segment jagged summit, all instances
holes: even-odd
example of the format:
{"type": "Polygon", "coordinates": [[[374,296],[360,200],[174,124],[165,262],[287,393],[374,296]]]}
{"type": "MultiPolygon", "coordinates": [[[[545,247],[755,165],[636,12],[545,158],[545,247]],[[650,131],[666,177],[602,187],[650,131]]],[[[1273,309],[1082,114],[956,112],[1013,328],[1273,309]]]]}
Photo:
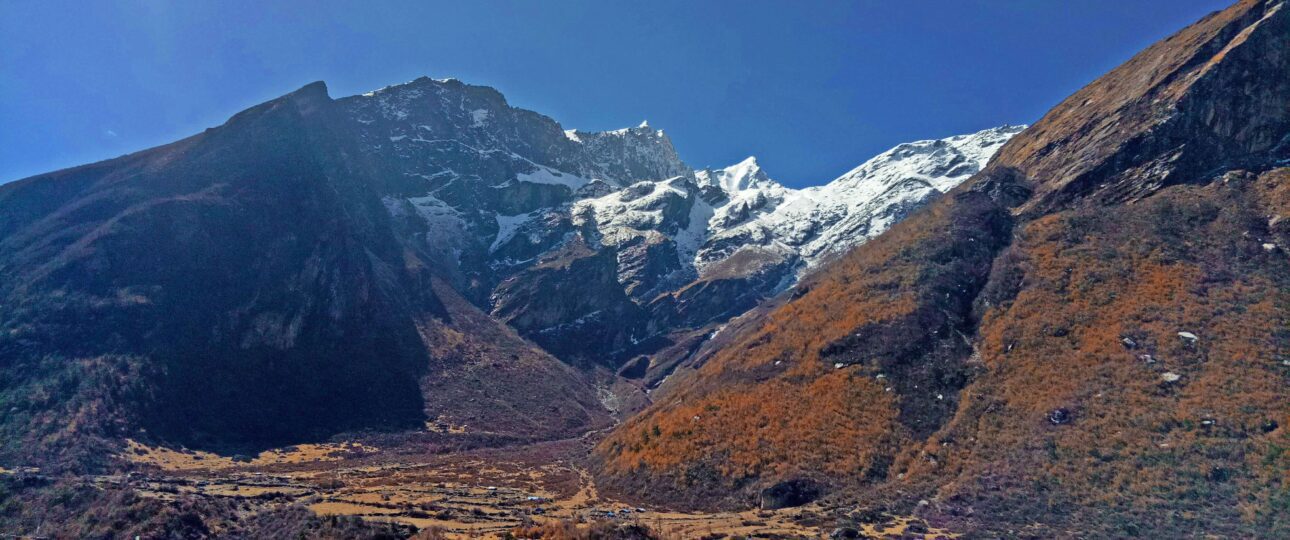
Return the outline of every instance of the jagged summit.
{"type": "MultiPolygon", "coordinates": [[[[771,181],[764,195],[767,203],[738,219],[725,219],[728,226],[713,234],[712,242],[698,253],[700,264],[709,264],[729,256],[746,245],[757,245],[779,252],[791,252],[801,257],[802,268],[814,267],[831,255],[844,252],[865,239],[876,235],[927,201],[954,187],[981,169],[992,155],[1011,137],[1023,130],[1025,126],[1004,126],[938,140],[928,140],[902,144],[882,153],[825,185],[798,190],[787,189],[771,181]]],[[[730,173],[749,171],[764,175],[751,159],[726,170],[730,173]]]]}
{"type": "Polygon", "coordinates": [[[750,189],[765,189],[782,188],[780,184],[771,179],[758,163],[756,157],[750,156],[744,160],[736,164],[720,169],[712,169],[696,171],[696,178],[699,186],[710,186],[719,188],[729,196],[750,189]]]}
{"type": "Polygon", "coordinates": [[[434,85],[445,86],[458,86],[480,88],[492,88],[481,85],[469,85],[455,78],[432,78],[424,75],[408,81],[389,85],[361,94],[362,96],[371,97],[381,93],[396,92],[402,89],[412,88],[420,86],[434,85]]]}
{"type": "Polygon", "coordinates": [[[305,85],[292,94],[319,94],[323,96],[328,96],[328,89],[326,83],[320,79],[319,81],[315,81],[305,85]]]}

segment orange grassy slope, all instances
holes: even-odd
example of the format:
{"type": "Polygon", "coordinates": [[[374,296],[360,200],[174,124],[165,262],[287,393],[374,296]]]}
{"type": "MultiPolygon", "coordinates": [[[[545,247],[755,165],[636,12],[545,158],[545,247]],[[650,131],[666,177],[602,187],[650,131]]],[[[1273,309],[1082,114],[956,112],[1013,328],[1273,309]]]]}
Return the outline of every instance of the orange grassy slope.
{"type": "Polygon", "coordinates": [[[917,510],[934,521],[988,534],[1106,534],[1215,531],[1241,536],[1287,528],[1287,424],[1290,420],[1290,269],[1286,170],[1290,149],[1290,13],[1275,1],[1246,1],[1205,19],[1154,46],[1074,95],[1008,144],[986,170],[938,202],[810,278],[783,305],[734,325],[696,371],[597,447],[604,486],[685,507],[748,503],[757,490],[787,479],[807,477],[835,491],[835,504],[899,506],[926,500],[917,510]]]}

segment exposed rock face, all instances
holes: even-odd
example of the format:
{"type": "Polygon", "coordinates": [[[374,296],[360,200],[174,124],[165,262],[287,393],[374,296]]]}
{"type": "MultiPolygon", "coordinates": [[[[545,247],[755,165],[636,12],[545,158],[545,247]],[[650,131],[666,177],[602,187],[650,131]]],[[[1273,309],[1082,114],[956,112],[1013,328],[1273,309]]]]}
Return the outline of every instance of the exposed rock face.
{"type": "Polygon", "coordinates": [[[1198,531],[1229,536],[1280,536],[1290,532],[1280,511],[1287,433],[1267,422],[1290,415],[1286,397],[1290,276],[1282,246],[1287,231],[1286,104],[1290,102],[1290,17],[1280,1],[1246,1],[1205,19],[1151,48],[1074,95],[1004,146],[987,168],[924,209],[803,281],[793,296],[736,321],[696,354],[695,369],[678,374],[655,394],[655,405],[617,429],[600,447],[603,489],[655,494],[675,503],[711,506],[714,501],[745,501],[759,490],[809,472],[829,478],[834,504],[897,505],[932,521],[990,536],[1009,536],[1023,529],[1036,536],[1182,536],[1198,531]]]}
{"type": "Polygon", "coordinates": [[[1205,181],[1222,170],[1260,168],[1290,157],[1290,111],[1284,99],[1290,85],[1290,58],[1286,53],[1290,32],[1282,3],[1241,1],[1236,9],[1222,11],[1152,46],[1055,107],[1023,137],[1002,149],[993,167],[1017,170],[1036,183],[1036,194],[1019,210],[1041,212],[1089,198],[1105,202],[1122,202],[1150,194],[1170,184],[1205,181]]]}
{"type": "Polygon", "coordinates": [[[797,260],[784,257],[782,252],[758,248],[754,246],[740,250],[726,260],[706,268],[703,276],[673,292],[656,297],[649,305],[654,320],[661,328],[697,328],[714,321],[724,321],[747,311],[764,301],[771,292],[779,291],[791,281],[797,260]]]}
{"type": "Polygon", "coordinates": [[[387,206],[409,235],[417,235],[455,275],[457,285],[482,306],[499,281],[531,264],[537,255],[560,246],[572,230],[566,205],[574,199],[618,188],[641,179],[661,179],[688,172],[663,133],[644,127],[602,133],[566,132],[552,119],[530,111],[510,107],[498,91],[455,81],[423,79],[336,101],[362,155],[381,165],[377,181],[387,206]]]}
{"type": "Polygon", "coordinates": [[[595,251],[578,242],[567,244],[534,266],[514,275],[498,287],[493,315],[517,329],[554,354],[568,358],[607,359],[612,353],[627,349],[638,334],[642,334],[643,311],[627,297],[616,277],[616,262],[611,251],[595,251]],[[570,313],[581,313],[585,315],[571,321],[566,317],[570,313]]]}

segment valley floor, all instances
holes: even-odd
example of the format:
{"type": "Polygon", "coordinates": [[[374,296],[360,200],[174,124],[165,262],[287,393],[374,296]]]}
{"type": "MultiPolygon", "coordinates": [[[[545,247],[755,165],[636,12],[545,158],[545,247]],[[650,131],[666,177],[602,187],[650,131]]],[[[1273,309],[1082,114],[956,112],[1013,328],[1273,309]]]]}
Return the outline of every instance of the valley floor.
{"type": "MultiPolygon", "coordinates": [[[[613,521],[643,525],[664,538],[819,538],[827,536],[833,522],[826,510],[816,505],[797,508],[713,513],[682,513],[659,508],[638,508],[600,495],[590,474],[583,466],[590,443],[586,438],[435,455],[416,448],[383,448],[366,441],[302,445],[266,451],[255,457],[241,456],[235,459],[210,453],[145,446],[132,441],[122,457],[136,465],[134,473],[87,477],[80,480],[102,489],[130,488],[144,497],[166,500],[181,498],[222,499],[233,504],[245,518],[296,504],[320,516],[355,516],[370,521],[395,522],[435,531],[448,538],[500,538],[517,527],[558,521],[582,523],[613,521]]],[[[867,525],[862,532],[877,538],[951,538],[953,534],[935,529],[919,535],[906,530],[909,520],[893,517],[883,523],[867,525]]],[[[0,470],[0,474],[15,474],[13,470],[0,470]]]]}

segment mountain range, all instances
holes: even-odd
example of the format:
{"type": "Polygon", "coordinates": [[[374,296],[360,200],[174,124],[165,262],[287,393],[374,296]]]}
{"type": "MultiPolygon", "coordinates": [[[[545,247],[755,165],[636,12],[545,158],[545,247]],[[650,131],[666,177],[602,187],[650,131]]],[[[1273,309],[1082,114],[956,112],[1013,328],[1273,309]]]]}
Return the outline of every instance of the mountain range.
{"type": "Polygon", "coordinates": [[[89,416],[76,426],[110,439],[128,434],[200,447],[249,448],[364,428],[412,429],[429,421],[488,428],[487,435],[528,440],[574,434],[607,425],[611,413],[648,403],[640,380],[648,370],[656,383],[680,361],[649,369],[643,355],[674,346],[786,289],[821,261],[869,238],[978,170],[1018,128],[990,129],[974,135],[901,145],[822,187],[793,191],[771,180],[752,158],[726,169],[696,171],[680,160],[665,133],[647,126],[604,132],[565,130],[551,118],[512,107],[492,88],[424,78],[357,96],[332,100],[321,82],[237,114],[224,124],[179,142],[91,165],[21,180],[0,187],[0,269],[8,277],[0,287],[7,308],[0,323],[14,412],[6,418],[10,452],[50,456],[34,439],[61,440],[50,414],[89,416]],[[126,380],[125,388],[87,388],[61,394],[53,411],[25,398],[64,376],[97,386],[126,380]],[[550,411],[520,413],[534,402],[550,411]],[[627,378],[614,374],[634,359],[627,378]]]}
{"type": "Polygon", "coordinates": [[[1058,104],[1036,123],[898,145],[823,185],[795,190],[776,181],[753,157],[724,168],[696,169],[682,161],[666,133],[647,124],[609,132],[571,131],[545,115],[511,106],[496,89],[425,77],[357,96],[332,98],[321,81],[236,114],[223,124],[166,146],[0,185],[0,459],[72,473],[112,471],[127,441],[236,454],[360,433],[394,433],[443,451],[574,439],[586,441],[599,490],[625,500],[695,511],[818,504],[830,511],[844,538],[880,512],[909,515],[978,537],[1285,536],[1290,513],[1290,274],[1290,16],[1281,0],[1243,0],[1153,45],[1058,104]]]}

